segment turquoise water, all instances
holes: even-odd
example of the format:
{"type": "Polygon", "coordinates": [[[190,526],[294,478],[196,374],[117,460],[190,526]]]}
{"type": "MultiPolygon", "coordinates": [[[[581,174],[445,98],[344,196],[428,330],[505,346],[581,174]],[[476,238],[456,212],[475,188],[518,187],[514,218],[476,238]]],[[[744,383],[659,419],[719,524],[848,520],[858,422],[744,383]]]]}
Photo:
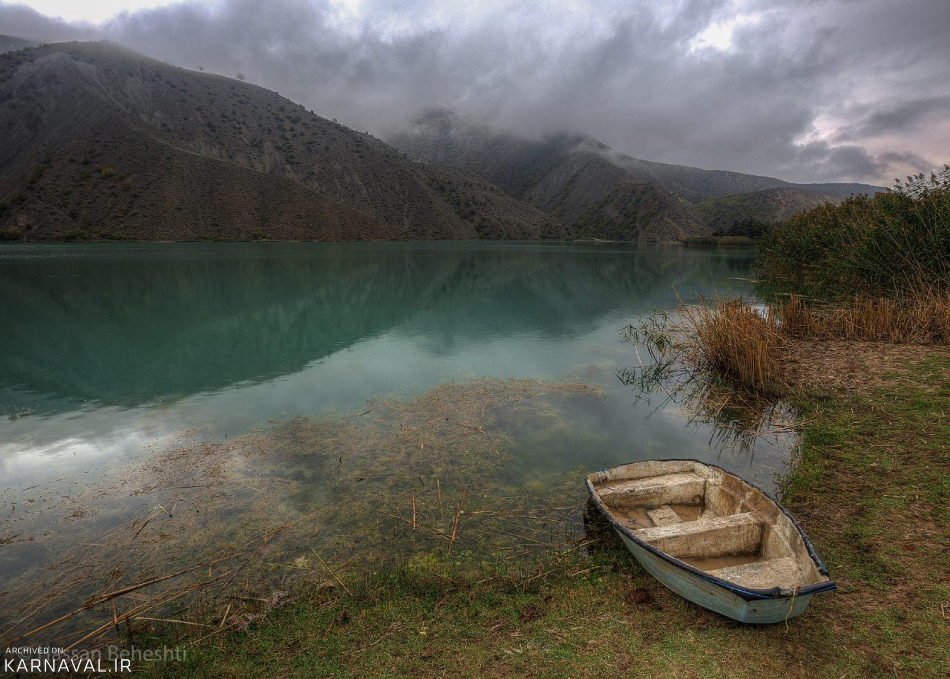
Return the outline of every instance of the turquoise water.
{"type": "Polygon", "coordinates": [[[606,244],[380,243],[372,244],[128,244],[0,246],[0,475],[6,488],[57,473],[94,470],[102,461],[134,455],[192,429],[211,439],[244,433],[269,422],[304,415],[354,412],[374,395],[411,395],[448,381],[464,381],[484,376],[582,380],[604,386],[605,397],[579,402],[571,412],[578,434],[540,446],[544,432],[525,431],[531,423],[511,423],[518,455],[525,463],[594,469],[646,457],[695,457],[711,460],[765,483],[782,464],[784,453],[745,455],[720,450],[708,425],[692,423],[677,409],[642,400],[616,377],[617,370],[637,363],[631,346],[620,343],[620,330],[641,315],[717,291],[747,294],[752,253],[606,244]]]}

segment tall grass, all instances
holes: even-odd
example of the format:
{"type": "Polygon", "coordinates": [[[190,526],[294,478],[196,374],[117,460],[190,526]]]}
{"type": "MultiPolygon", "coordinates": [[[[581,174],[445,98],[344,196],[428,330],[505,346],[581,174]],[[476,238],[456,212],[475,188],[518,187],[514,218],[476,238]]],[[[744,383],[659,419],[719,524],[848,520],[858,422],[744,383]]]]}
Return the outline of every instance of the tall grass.
{"type": "Polygon", "coordinates": [[[699,378],[700,390],[722,375],[745,392],[760,395],[779,395],[786,386],[782,364],[783,336],[775,319],[770,315],[763,315],[740,299],[718,296],[712,300],[700,299],[700,304],[693,306],[683,305],[675,317],[659,311],[625,330],[625,339],[644,347],[650,354],[652,361],[648,366],[641,363],[639,377],[629,371],[620,378],[627,382],[639,381],[644,385],[675,383],[680,387],[699,378]]]}
{"type": "Polygon", "coordinates": [[[858,297],[839,305],[810,305],[799,296],[792,295],[787,301],[779,301],[772,307],[774,315],[781,326],[781,331],[788,336],[797,339],[880,341],[896,343],[950,343],[950,291],[899,299],[858,297]]]}
{"type": "Polygon", "coordinates": [[[806,291],[832,298],[848,297],[857,295],[898,299],[923,296],[950,291],[950,169],[949,165],[939,174],[911,177],[891,190],[872,197],[855,196],[838,205],[827,204],[795,216],[766,234],[759,243],[759,270],[765,278],[791,281],[806,291]]]}
{"type": "Polygon", "coordinates": [[[684,308],[682,313],[687,331],[694,340],[694,362],[706,368],[718,371],[754,393],[772,395],[780,394],[785,386],[782,361],[783,336],[773,317],[761,314],[738,298],[716,297],[712,303],[684,308]]]}

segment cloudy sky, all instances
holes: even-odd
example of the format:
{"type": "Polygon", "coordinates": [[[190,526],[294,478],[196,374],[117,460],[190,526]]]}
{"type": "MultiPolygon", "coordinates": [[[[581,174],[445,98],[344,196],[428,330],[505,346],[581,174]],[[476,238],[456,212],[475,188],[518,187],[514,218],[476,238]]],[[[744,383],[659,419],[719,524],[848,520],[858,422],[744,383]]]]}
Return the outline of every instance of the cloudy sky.
{"type": "Polygon", "coordinates": [[[776,176],[795,181],[862,181],[890,185],[895,177],[939,167],[950,158],[950,0],[468,0],[188,0],[172,3],[155,0],[43,0],[18,4],[0,1],[0,32],[40,40],[107,38],[173,64],[234,76],[237,72],[324,115],[385,137],[426,106],[444,106],[526,136],[565,131],[587,133],[618,149],[640,158],[776,176]]]}

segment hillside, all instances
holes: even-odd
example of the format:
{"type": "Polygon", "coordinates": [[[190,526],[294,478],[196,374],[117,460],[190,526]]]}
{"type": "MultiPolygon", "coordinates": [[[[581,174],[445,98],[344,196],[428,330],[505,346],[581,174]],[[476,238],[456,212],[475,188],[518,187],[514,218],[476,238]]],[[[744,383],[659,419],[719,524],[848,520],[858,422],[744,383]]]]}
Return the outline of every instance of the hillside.
{"type": "Polygon", "coordinates": [[[688,203],[657,184],[643,181],[609,161],[600,153],[578,147],[578,138],[564,135],[533,141],[516,138],[464,120],[446,110],[430,110],[418,119],[410,131],[392,138],[389,142],[412,158],[454,167],[484,178],[509,193],[512,197],[526,201],[561,218],[577,229],[579,236],[628,240],[672,240],[704,231],[706,226],[688,203]]]}
{"type": "Polygon", "coordinates": [[[647,232],[664,230],[656,225],[658,219],[681,225],[685,234],[703,229],[696,226],[697,219],[714,219],[713,228],[723,219],[757,218],[768,222],[789,217],[793,212],[828,201],[839,201],[854,193],[874,193],[882,188],[861,184],[795,184],[770,177],[652,162],[631,157],[587,136],[557,135],[536,141],[523,140],[444,110],[429,110],[414,121],[409,130],[392,138],[390,142],[411,157],[454,166],[483,176],[516,197],[525,199],[574,223],[583,235],[598,232],[603,237],[617,237],[617,226],[635,219],[650,225],[647,232]],[[737,196],[750,197],[728,201],[719,207],[705,203],[737,196]],[[570,197],[565,201],[550,200],[557,194],[570,197]],[[757,192],[772,192],[758,197],[757,192]]]}
{"type": "Polygon", "coordinates": [[[705,201],[695,205],[696,210],[713,229],[727,229],[737,222],[752,219],[762,222],[778,222],[786,220],[796,213],[813,208],[828,202],[839,202],[839,196],[831,193],[823,193],[795,188],[775,188],[729,196],[705,201]]]}
{"type": "Polygon", "coordinates": [[[873,185],[848,183],[798,184],[771,177],[747,174],[722,170],[710,170],[686,166],[654,162],[635,158],[613,149],[594,139],[584,138],[577,141],[581,147],[600,153],[611,162],[644,180],[656,182],[670,191],[694,203],[735,195],[773,189],[791,189],[830,196],[835,200],[842,200],[853,194],[872,194],[885,189],[873,185]]]}
{"type": "Polygon", "coordinates": [[[573,236],[573,232],[564,221],[525,202],[514,199],[483,178],[448,167],[419,163],[418,171],[431,188],[453,207],[457,216],[474,227],[479,238],[489,240],[524,239],[565,239],[573,236]]]}
{"type": "Polygon", "coordinates": [[[40,44],[33,41],[17,37],[3,34],[0,34],[0,53],[19,50],[36,46],[40,44]]]}
{"type": "MultiPolygon", "coordinates": [[[[180,69],[108,43],[59,43],[0,55],[0,232],[6,239],[97,238],[246,240],[263,238],[321,240],[479,238],[479,224],[496,238],[568,237],[566,225],[539,210],[521,204],[486,182],[479,184],[479,199],[461,209],[434,188],[442,170],[413,163],[379,140],[320,117],[266,89],[232,79],[180,69]]],[[[456,181],[456,172],[448,171],[444,181],[456,181]]]]}

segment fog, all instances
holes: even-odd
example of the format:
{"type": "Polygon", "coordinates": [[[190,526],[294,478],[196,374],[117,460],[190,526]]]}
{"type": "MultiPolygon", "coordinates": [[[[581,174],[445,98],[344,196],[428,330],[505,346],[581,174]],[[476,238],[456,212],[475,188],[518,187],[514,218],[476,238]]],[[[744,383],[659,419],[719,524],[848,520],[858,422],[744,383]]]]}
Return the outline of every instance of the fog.
{"type": "Polygon", "coordinates": [[[187,2],[122,13],[98,24],[67,22],[22,5],[0,3],[0,32],[38,40],[109,39],[173,64],[233,76],[237,73],[329,117],[385,138],[425,108],[439,105],[528,137],[560,132],[586,133],[621,151],[646,159],[775,176],[794,181],[863,181],[887,185],[911,172],[929,171],[950,159],[950,51],[947,47],[950,1],[931,0],[897,3],[892,0],[731,0],[524,2],[497,0],[467,4],[432,0],[221,0],[214,2],[187,2]]]}

